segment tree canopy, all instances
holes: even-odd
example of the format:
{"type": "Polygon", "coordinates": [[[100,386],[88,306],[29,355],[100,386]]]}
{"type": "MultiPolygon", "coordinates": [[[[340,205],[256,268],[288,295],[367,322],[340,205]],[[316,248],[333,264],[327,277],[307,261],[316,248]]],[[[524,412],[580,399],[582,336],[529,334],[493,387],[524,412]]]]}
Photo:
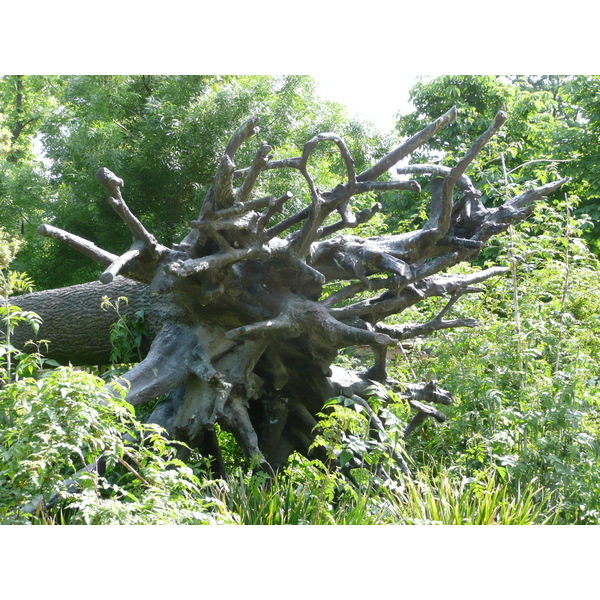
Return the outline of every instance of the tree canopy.
{"type": "MultiPolygon", "coordinates": [[[[237,126],[251,114],[260,115],[262,134],[281,156],[295,155],[302,143],[320,131],[335,130],[346,138],[359,168],[380,155],[386,145],[384,137],[370,126],[350,118],[343,106],[318,99],[312,78],[301,76],[74,76],[54,77],[8,76],[0,80],[0,111],[4,116],[4,128],[12,134],[11,149],[5,158],[0,188],[3,224],[10,230],[21,229],[28,242],[15,265],[33,275],[39,287],[53,287],[94,279],[95,271],[70,250],[40,240],[34,230],[42,223],[57,220],[78,235],[92,237],[107,249],[116,250],[126,242],[128,231],[111,226],[112,210],[105,204],[92,175],[101,163],[126,179],[133,208],[166,245],[174,241],[193,217],[212,180],[220,152],[237,126]]],[[[323,152],[323,171],[341,172],[341,166],[329,165],[339,158],[323,152]]],[[[279,182],[282,188],[299,190],[301,182],[293,177],[279,182]]]]}
{"type": "MultiPolygon", "coordinates": [[[[545,182],[559,174],[570,177],[571,181],[564,189],[577,203],[577,214],[588,214],[595,223],[600,217],[598,202],[600,195],[600,157],[598,146],[600,132],[599,109],[600,76],[477,76],[473,75],[455,76],[448,75],[417,82],[411,91],[410,98],[415,108],[414,112],[398,116],[397,130],[400,135],[410,135],[435,114],[456,104],[460,119],[426,147],[422,153],[411,160],[422,161],[437,157],[448,165],[467,148],[474,133],[484,127],[498,110],[505,110],[511,117],[503,129],[478,158],[472,168],[471,177],[487,196],[492,197],[503,182],[512,187],[532,185],[537,181],[545,182]]],[[[588,224],[587,239],[597,248],[599,233],[588,224]]]]}

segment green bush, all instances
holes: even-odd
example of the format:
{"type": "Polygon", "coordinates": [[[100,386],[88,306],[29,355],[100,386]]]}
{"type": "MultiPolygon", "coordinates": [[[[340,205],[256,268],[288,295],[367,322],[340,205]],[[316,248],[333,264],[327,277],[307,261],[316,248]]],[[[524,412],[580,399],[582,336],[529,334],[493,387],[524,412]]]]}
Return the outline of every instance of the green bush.
{"type": "Polygon", "coordinates": [[[138,423],[129,404],[108,394],[102,379],[85,372],[62,367],[51,371],[39,379],[28,377],[6,385],[0,392],[0,521],[4,523],[57,522],[96,524],[137,524],[234,522],[225,507],[207,493],[206,486],[190,467],[175,458],[176,449],[165,440],[159,429],[138,423]],[[102,464],[103,475],[88,467],[102,464]]]}
{"type": "Polygon", "coordinates": [[[600,417],[600,391],[598,387],[600,332],[597,261],[580,239],[581,223],[570,217],[568,208],[563,205],[555,208],[546,207],[537,212],[533,220],[499,242],[498,257],[517,258],[516,278],[507,276],[491,284],[482,297],[465,297],[455,309],[462,316],[476,317],[481,325],[478,329],[441,332],[426,341],[429,353],[410,356],[410,367],[418,377],[436,378],[453,393],[454,405],[444,409],[449,418],[442,426],[427,422],[420,434],[409,440],[408,449],[418,465],[433,469],[437,476],[452,469],[458,478],[478,477],[484,472],[496,473],[496,479],[507,484],[513,495],[534,481],[544,495],[551,495],[560,509],[556,517],[560,523],[598,523],[600,518],[600,447],[598,440],[600,417]]]}

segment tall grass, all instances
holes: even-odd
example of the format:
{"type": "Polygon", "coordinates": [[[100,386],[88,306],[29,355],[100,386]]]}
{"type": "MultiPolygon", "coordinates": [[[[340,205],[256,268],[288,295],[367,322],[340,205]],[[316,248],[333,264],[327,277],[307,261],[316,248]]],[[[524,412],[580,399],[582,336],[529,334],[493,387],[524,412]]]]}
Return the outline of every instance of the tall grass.
{"type": "Polygon", "coordinates": [[[483,525],[523,525],[556,523],[558,506],[554,505],[550,496],[532,482],[514,493],[507,482],[500,481],[494,472],[483,475],[480,479],[465,478],[461,481],[454,480],[446,474],[436,477],[425,473],[415,481],[407,482],[407,500],[401,513],[403,524],[483,525]]]}
{"type": "Polygon", "coordinates": [[[346,525],[375,524],[416,525],[428,524],[445,525],[523,525],[556,523],[559,507],[550,496],[532,482],[514,493],[508,483],[491,471],[476,479],[460,478],[450,472],[437,475],[426,469],[418,473],[415,478],[404,482],[401,488],[394,490],[371,483],[359,491],[346,484],[338,475],[315,468],[315,464],[305,463],[272,479],[262,475],[249,476],[240,471],[220,492],[219,499],[242,525],[346,525]]]}

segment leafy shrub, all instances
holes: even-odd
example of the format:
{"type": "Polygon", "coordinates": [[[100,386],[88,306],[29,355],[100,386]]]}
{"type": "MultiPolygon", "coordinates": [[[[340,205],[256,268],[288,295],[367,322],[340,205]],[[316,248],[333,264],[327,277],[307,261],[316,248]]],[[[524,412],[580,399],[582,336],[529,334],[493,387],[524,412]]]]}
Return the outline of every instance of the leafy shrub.
{"type": "Polygon", "coordinates": [[[452,468],[459,478],[479,478],[482,473],[495,473],[496,480],[507,484],[514,496],[534,480],[544,496],[551,494],[559,510],[557,517],[559,523],[598,523],[600,518],[600,446],[598,440],[600,417],[600,392],[598,384],[600,336],[597,293],[598,263],[579,238],[582,223],[573,219],[564,206],[539,210],[532,221],[502,240],[498,248],[500,257],[519,256],[516,279],[505,277],[490,285],[482,298],[466,298],[454,309],[479,320],[481,326],[475,330],[442,332],[426,341],[431,353],[410,357],[410,368],[420,377],[439,379],[453,393],[454,405],[444,409],[449,418],[442,426],[427,422],[420,434],[409,440],[407,449],[419,466],[433,469],[437,478],[452,468]]]}
{"type": "Polygon", "coordinates": [[[3,523],[54,522],[64,520],[70,524],[155,523],[195,523],[234,522],[220,502],[207,496],[205,486],[191,468],[175,458],[176,449],[168,443],[157,428],[141,425],[135,420],[132,406],[107,394],[103,380],[85,372],[62,367],[50,372],[40,379],[24,378],[5,386],[0,392],[0,517],[3,523]],[[102,475],[88,467],[101,465],[102,475]]]}

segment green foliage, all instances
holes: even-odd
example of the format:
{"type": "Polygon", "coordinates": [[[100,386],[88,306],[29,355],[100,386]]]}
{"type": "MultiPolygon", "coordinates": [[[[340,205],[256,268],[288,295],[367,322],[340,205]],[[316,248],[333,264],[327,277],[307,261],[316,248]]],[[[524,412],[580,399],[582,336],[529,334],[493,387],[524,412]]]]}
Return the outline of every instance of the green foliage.
{"type": "Polygon", "coordinates": [[[358,488],[338,471],[332,470],[319,461],[310,461],[296,455],[284,471],[273,477],[263,473],[250,474],[239,470],[217,495],[242,524],[460,524],[541,524],[558,522],[561,506],[555,498],[534,479],[514,483],[498,468],[481,469],[467,476],[456,463],[446,470],[436,468],[439,454],[429,458],[432,466],[412,464],[418,469],[411,479],[397,472],[385,479],[380,476],[389,469],[393,449],[397,451],[399,423],[395,411],[401,411],[404,419],[407,405],[392,393],[383,412],[389,436],[380,441],[368,440],[368,420],[360,406],[341,399],[331,404],[320,425],[315,447],[326,447],[332,457],[344,462],[344,453],[363,458],[351,471],[360,482],[358,488]]]}
{"type": "Polygon", "coordinates": [[[598,443],[599,405],[598,380],[600,336],[599,303],[597,293],[598,263],[580,238],[582,223],[572,217],[564,204],[555,208],[547,206],[540,209],[533,220],[516,230],[511,241],[508,236],[499,240],[500,257],[518,256],[516,281],[507,277],[490,284],[483,298],[467,297],[455,309],[462,316],[476,317],[482,325],[474,330],[441,332],[427,341],[429,353],[411,356],[410,366],[417,376],[438,379],[454,394],[454,405],[444,409],[450,419],[441,427],[428,422],[419,435],[409,441],[406,448],[417,464],[432,469],[436,478],[451,471],[468,478],[491,472],[514,495],[534,481],[542,494],[560,508],[556,516],[558,523],[597,523],[599,518],[599,449],[598,443]],[[512,299],[515,290],[518,302],[519,328],[512,299]]]}
{"type": "Polygon", "coordinates": [[[231,512],[238,517],[240,524],[254,525],[351,524],[373,523],[364,509],[366,503],[360,500],[348,485],[339,475],[327,472],[322,463],[306,461],[299,458],[295,464],[289,466],[274,479],[263,473],[248,474],[238,470],[222,490],[219,496],[231,512]],[[343,501],[342,506],[333,506],[335,495],[343,501]]]}
{"type": "Polygon", "coordinates": [[[11,133],[8,127],[5,126],[6,122],[6,117],[0,113],[0,155],[3,159],[7,156],[10,151],[11,145],[11,133]]]}
{"type": "MultiPolygon", "coordinates": [[[[0,314],[4,329],[3,339],[0,343],[0,523],[11,524],[44,523],[92,524],[181,523],[215,523],[235,522],[222,503],[210,496],[204,472],[194,473],[191,467],[176,459],[177,447],[168,443],[159,428],[151,425],[142,425],[136,420],[133,407],[121,398],[116,398],[106,390],[104,381],[90,373],[63,367],[50,370],[58,364],[42,358],[39,353],[26,354],[11,345],[11,335],[17,326],[30,325],[36,332],[41,320],[34,313],[23,311],[7,302],[10,294],[29,290],[31,282],[27,276],[4,269],[0,270],[1,299],[0,314]],[[91,469],[101,464],[103,469],[91,469]]],[[[136,342],[136,325],[122,319],[114,333],[121,352],[136,342]]],[[[19,245],[0,229],[0,255],[6,268],[19,245]]],[[[106,299],[106,307],[118,311],[124,299],[120,298],[112,304],[106,299]]]]}
{"type": "MultiPolygon", "coordinates": [[[[16,236],[8,234],[4,228],[0,227],[0,270],[6,271],[16,255],[22,244],[22,241],[17,238],[16,236]]],[[[6,281],[0,291],[4,297],[13,292],[13,290],[7,288],[8,284],[6,281]]]]}
{"type": "Polygon", "coordinates": [[[398,457],[411,461],[405,454],[402,432],[410,413],[405,402],[390,389],[383,400],[374,393],[369,403],[360,403],[353,399],[342,396],[327,403],[320,414],[319,429],[312,447],[324,449],[330,461],[337,460],[342,468],[346,470],[361,487],[382,486],[396,491],[404,485],[404,475],[398,457]],[[376,413],[385,429],[373,437],[371,418],[376,413]]]}
{"type": "MultiPolygon", "coordinates": [[[[497,183],[507,177],[510,184],[531,185],[535,180],[542,183],[560,177],[571,177],[571,182],[561,190],[580,198],[578,214],[591,216],[593,222],[599,221],[598,200],[600,196],[600,154],[597,141],[600,130],[599,106],[600,76],[458,76],[446,75],[427,81],[419,81],[410,92],[415,109],[413,113],[398,116],[397,130],[402,136],[411,135],[456,104],[458,112],[457,121],[430,141],[419,155],[413,155],[411,162],[433,160],[452,165],[463,156],[477,137],[483,133],[499,110],[507,111],[508,119],[500,131],[475,160],[468,171],[477,189],[483,190],[485,203],[499,197],[497,183]]],[[[405,216],[419,212],[406,195],[400,197],[399,212],[405,216]]],[[[585,236],[596,249],[598,234],[588,221],[585,236]]],[[[424,179],[423,184],[426,191],[428,183],[424,179]]]]}
{"type": "Polygon", "coordinates": [[[9,266],[21,245],[21,241],[9,235],[0,226],[0,317],[2,341],[0,345],[0,384],[8,381],[12,378],[16,379],[33,372],[39,359],[37,355],[24,352],[11,344],[12,337],[15,327],[26,323],[32,328],[33,332],[37,334],[41,320],[37,314],[29,311],[24,311],[9,302],[9,297],[15,294],[31,291],[33,284],[32,280],[25,274],[9,270],[9,266]]]}
{"type": "Polygon", "coordinates": [[[472,477],[459,480],[450,472],[446,474],[432,475],[426,470],[418,475],[416,479],[407,483],[405,502],[399,505],[400,521],[404,524],[482,525],[504,525],[555,524],[557,517],[557,507],[553,502],[536,484],[535,479],[527,483],[523,489],[517,487],[516,493],[495,471],[479,473],[477,478],[472,477]]]}
{"type": "MultiPolygon", "coordinates": [[[[18,233],[27,242],[21,254],[27,255],[35,249],[47,247],[40,241],[35,229],[44,217],[48,205],[53,201],[51,183],[47,177],[45,165],[39,154],[39,126],[56,108],[55,96],[60,89],[60,79],[43,76],[13,76],[0,76],[0,224],[11,234],[18,233]]],[[[26,270],[35,276],[38,270],[32,271],[28,270],[29,264],[22,263],[15,267],[19,270],[26,270]]],[[[41,265],[47,253],[41,250],[39,257],[41,265]]]]}
{"type": "Polygon", "coordinates": [[[501,524],[506,525],[547,524],[556,522],[558,507],[551,497],[532,481],[515,491],[494,472],[481,472],[477,478],[458,477],[452,472],[436,476],[426,469],[418,472],[413,480],[407,480],[401,490],[394,491],[371,483],[358,490],[338,473],[328,471],[321,462],[296,457],[283,472],[272,478],[263,473],[250,474],[239,471],[216,491],[216,496],[225,504],[240,524],[269,525],[347,525],[383,524],[410,525],[416,524],[469,525],[501,524]]]}
{"type": "MultiPolygon", "coordinates": [[[[449,419],[441,425],[429,420],[405,442],[414,478],[393,476],[387,479],[375,470],[365,469],[367,455],[376,463],[396,449],[393,433],[410,419],[406,406],[391,395],[370,400],[384,418],[391,411],[397,423],[386,420],[387,439],[366,445],[366,415],[352,415],[352,401],[329,407],[324,431],[316,441],[342,462],[361,447],[355,442],[359,436],[365,461],[352,471],[360,483],[368,482],[363,493],[387,494],[393,507],[392,523],[492,523],[515,524],[534,523],[597,524],[600,513],[599,440],[600,412],[598,374],[600,366],[600,302],[597,292],[599,264],[582,239],[587,219],[577,217],[577,198],[571,197],[538,207],[532,218],[495,242],[486,254],[488,265],[515,263],[515,275],[488,282],[484,294],[465,296],[453,309],[454,317],[476,317],[481,326],[475,329],[441,331],[424,340],[415,340],[412,348],[393,359],[390,374],[396,380],[436,379],[453,392],[454,404],[443,408],[449,419]]],[[[438,313],[445,301],[440,299],[411,308],[400,316],[401,321],[424,321],[438,313]]],[[[360,368],[361,354],[344,356],[345,366],[360,368]]],[[[469,271],[474,267],[459,265],[455,271],[469,271]]]]}
{"type": "Polygon", "coordinates": [[[207,491],[206,485],[184,464],[175,458],[175,450],[155,427],[140,424],[135,420],[132,407],[104,391],[105,382],[93,375],[68,368],[58,368],[40,379],[25,378],[4,387],[0,392],[0,520],[5,523],[64,522],[71,524],[202,523],[233,522],[225,507],[207,491]],[[102,476],[84,469],[102,460],[106,471],[102,476]],[[34,512],[30,515],[24,510],[28,505],[34,512]],[[59,496],[55,507],[47,506],[59,496]]]}
{"type": "Polygon", "coordinates": [[[110,326],[110,340],[112,348],[110,356],[110,360],[111,364],[129,364],[133,362],[138,362],[142,360],[142,342],[147,333],[144,323],[144,310],[137,311],[132,318],[121,312],[121,308],[128,303],[128,299],[122,296],[113,301],[110,300],[108,296],[103,296],[101,304],[101,309],[105,311],[114,311],[117,316],[117,320],[110,326]]]}

